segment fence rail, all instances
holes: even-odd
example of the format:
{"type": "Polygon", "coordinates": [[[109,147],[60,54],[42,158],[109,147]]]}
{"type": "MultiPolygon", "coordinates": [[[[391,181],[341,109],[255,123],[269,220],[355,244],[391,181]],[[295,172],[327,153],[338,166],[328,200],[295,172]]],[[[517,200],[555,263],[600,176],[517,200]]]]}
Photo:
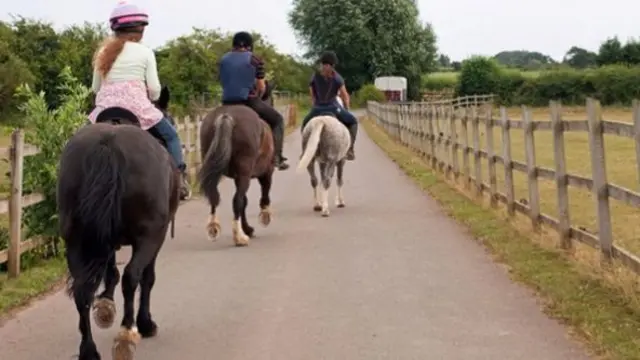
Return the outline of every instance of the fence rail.
{"type": "MultiPolygon", "coordinates": [[[[33,238],[22,241],[22,209],[40,202],[45,198],[40,194],[33,194],[23,195],[22,185],[23,181],[23,163],[25,157],[34,155],[39,153],[39,149],[31,145],[24,143],[24,130],[18,128],[12,134],[10,147],[0,149],[0,158],[6,158],[10,165],[10,196],[6,199],[0,199],[0,214],[8,213],[10,238],[8,248],[0,251],[0,264],[7,263],[8,276],[14,278],[20,275],[20,255],[45,243],[45,239],[33,238]]],[[[204,115],[195,117],[187,117],[177,120],[177,126],[183,145],[183,152],[188,168],[188,175],[191,182],[195,182],[195,177],[200,168],[200,145],[199,141],[201,121],[204,115]]],[[[294,105],[288,104],[275,107],[283,114],[288,127],[297,126],[297,112],[294,105]]]]}
{"type": "Polygon", "coordinates": [[[519,212],[529,217],[534,228],[538,228],[543,224],[555,229],[559,237],[559,247],[570,250],[575,240],[599,250],[603,264],[615,259],[634,272],[640,275],[640,258],[614,243],[609,199],[615,199],[635,208],[640,208],[640,193],[608,182],[604,153],[604,135],[608,134],[635,139],[636,167],[640,175],[640,101],[634,101],[634,124],[602,120],[600,103],[592,98],[587,100],[587,121],[562,121],[561,103],[550,101],[551,121],[534,121],[530,111],[523,106],[523,122],[509,119],[505,108],[500,108],[500,119],[493,119],[493,104],[489,98],[477,97],[477,101],[456,99],[448,101],[394,105],[369,102],[367,107],[368,113],[389,135],[425,157],[433,168],[456,180],[462,177],[466,189],[473,188],[476,196],[480,197],[488,193],[492,207],[497,207],[498,202],[504,203],[510,216],[519,212]],[[588,178],[567,172],[564,135],[568,132],[587,132],[590,152],[592,176],[588,178]],[[592,192],[597,212],[597,232],[592,232],[571,225],[569,210],[569,187],[585,189],[592,192]],[[542,167],[536,164],[534,135],[535,131],[550,131],[553,137],[554,169],[542,167]],[[555,216],[541,212],[538,179],[555,181],[557,198],[557,212],[555,216]],[[526,162],[520,162],[512,158],[511,129],[523,130],[526,162]],[[527,175],[528,202],[515,201],[514,170],[527,175]],[[493,127],[501,128],[502,135],[502,149],[493,149],[493,127]],[[504,190],[498,191],[496,164],[504,165],[504,190]],[[483,170],[481,164],[482,158],[488,161],[488,183],[482,179],[483,170]],[[480,145],[481,124],[486,135],[486,148],[482,149],[480,145]],[[471,173],[470,160],[474,162],[474,174],[471,173]],[[462,153],[462,167],[459,163],[458,153],[462,153]],[[471,145],[469,139],[469,125],[471,129],[471,145]]]}

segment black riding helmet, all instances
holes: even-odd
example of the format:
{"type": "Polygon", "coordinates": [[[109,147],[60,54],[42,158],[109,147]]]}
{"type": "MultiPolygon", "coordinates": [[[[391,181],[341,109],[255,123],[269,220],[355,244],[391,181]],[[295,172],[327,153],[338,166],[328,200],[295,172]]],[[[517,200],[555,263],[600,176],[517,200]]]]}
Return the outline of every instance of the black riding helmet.
{"type": "Polygon", "coordinates": [[[235,48],[239,48],[243,47],[245,48],[252,49],[253,45],[253,39],[251,35],[247,32],[242,31],[244,32],[239,32],[234,35],[232,40],[234,49],[235,48]]]}
{"type": "Polygon", "coordinates": [[[332,51],[326,51],[320,55],[320,63],[323,64],[327,64],[332,66],[336,66],[338,62],[338,59],[336,54],[332,51]]]}

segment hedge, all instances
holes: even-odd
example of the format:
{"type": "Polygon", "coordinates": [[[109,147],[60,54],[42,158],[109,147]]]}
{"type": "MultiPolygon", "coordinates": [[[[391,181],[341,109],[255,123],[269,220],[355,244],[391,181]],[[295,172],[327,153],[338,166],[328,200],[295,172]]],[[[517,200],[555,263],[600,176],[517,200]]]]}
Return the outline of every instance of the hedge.
{"type": "Polygon", "coordinates": [[[560,100],[565,104],[583,104],[588,96],[599,99],[603,105],[630,105],[632,100],[640,97],[640,66],[610,65],[593,69],[579,70],[570,68],[542,71],[535,77],[529,76],[517,70],[503,68],[490,59],[482,57],[474,57],[464,62],[459,76],[428,78],[424,79],[423,86],[430,90],[439,90],[445,88],[455,88],[457,96],[462,96],[483,93],[491,93],[496,94],[500,104],[507,105],[519,105],[546,106],[550,100],[560,100]]]}

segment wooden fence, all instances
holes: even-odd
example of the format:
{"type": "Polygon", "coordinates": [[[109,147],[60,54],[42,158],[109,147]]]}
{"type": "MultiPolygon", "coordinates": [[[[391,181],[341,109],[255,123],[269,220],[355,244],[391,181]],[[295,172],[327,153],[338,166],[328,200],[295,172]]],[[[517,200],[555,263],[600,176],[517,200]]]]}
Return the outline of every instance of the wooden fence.
{"type": "Polygon", "coordinates": [[[550,102],[551,121],[534,121],[529,110],[523,107],[523,121],[508,119],[506,108],[500,108],[500,119],[492,119],[493,107],[491,101],[484,103],[457,99],[450,102],[422,103],[397,105],[369,102],[367,108],[369,116],[391,136],[425,157],[433,168],[456,180],[462,177],[467,188],[473,187],[476,197],[488,193],[492,207],[497,207],[498,202],[505,203],[509,216],[514,216],[516,211],[524,214],[530,218],[534,229],[543,224],[557,230],[560,248],[571,249],[575,240],[599,250],[603,263],[610,263],[614,258],[635,273],[640,275],[640,258],[613,242],[611,214],[609,200],[615,199],[635,208],[640,208],[640,194],[608,182],[604,153],[604,133],[634,139],[636,152],[635,166],[640,175],[640,102],[634,102],[634,124],[602,120],[600,103],[592,98],[587,101],[587,120],[577,121],[562,121],[560,102],[550,102]],[[564,136],[565,132],[588,132],[592,174],[591,178],[568,173],[565,152],[564,136]],[[569,213],[569,187],[581,188],[592,192],[597,212],[597,230],[592,233],[584,229],[571,225],[569,213]],[[538,131],[551,131],[553,136],[554,170],[536,165],[534,134],[538,131]],[[557,197],[557,212],[554,216],[541,212],[538,179],[555,181],[557,197]],[[520,129],[524,134],[526,163],[512,160],[511,129],[520,129]],[[515,201],[514,170],[525,173],[527,177],[528,201],[515,201]],[[493,127],[501,128],[502,135],[502,150],[493,148],[493,127]],[[504,189],[498,190],[496,168],[497,162],[504,165],[504,189]],[[482,178],[481,159],[488,161],[488,184],[482,178]],[[486,135],[486,149],[480,147],[481,124],[486,135]],[[473,155],[474,174],[471,173],[470,155],[473,155]],[[468,103],[468,106],[455,108],[459,103],[468,103]],[[462,167],[459,163],[458,153],[462,154],[462,167]],[[467,136],[471,127],[471,145],[467,136]]]}
{"type": "MultiPolygon", "coordinates": [[[[22,209],[35,204],[43,200],[43,196],[39,194],[23,195],[22,185],[23,181],[23,163],[25,157],[37,154],[39,150],[35,147],[24,143],[24,131],[19,129],[12,132],[11,146],[7,148],[0,148],[0,156],[9,161],[10,169],[10,186],[11,190],[9,198],[0,200],[0,214],[8,214],[9,232],[10,237],[7,250],[0,250],[0,264],[7,263],[8,275],[13,278],[18,276],[20,272],[20,255],[44,243],[43,239],[37,238],[22,240],[22,209]]],[[[177,126],[183,145],[183,153],[187,164],[190,181],[195,184],[195,176],[200,168],[200,146],[199,139],[202,116],[191,118],[177,119],[177,126]]],[[[294,104],[276,106],[283,115],[288,127],[297,127],[297,112],[294,104]]]]}

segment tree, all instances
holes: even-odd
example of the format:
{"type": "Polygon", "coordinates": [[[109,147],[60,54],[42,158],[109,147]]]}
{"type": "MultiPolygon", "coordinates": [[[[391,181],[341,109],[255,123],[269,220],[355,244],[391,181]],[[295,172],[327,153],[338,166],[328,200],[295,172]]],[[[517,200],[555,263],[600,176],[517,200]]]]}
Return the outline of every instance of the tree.
{"type": "Polygon", "coordinates": [[[437,62],[439,67],[444,68],[450,68],[451,66],[451,62],[450,58],[446,55],[442,54],[439,54],[437,62]]]}
{"type": "Polygon", "coordinates": [[[289,14],[289,22],[301,43],[307,48],[306,57],[315,60],[320,53],[326,50],[334,50],[339,58],[338,71],[346,78],[348,89],[352,91],[359,88],[364,84],[372,82],[376,76],[392,75],[407,77],[409,98],[419,98],[420,78],[421,74],[434,70],[436,63],[436,37],[430,24],[420,24],[418,17],[418,10],[414,0],[345,0],[338,2],[331,0],[293,0],[293,8],[289,14]]]}
{"type": "Polygon", "coordinates": [[[514,51],[503,51],[498,53],[494,57],[498,62],[504,66],[530,70],[538,69],[557,63],[552,58],[539,52],[522,50],[518,50],[514,51]]]}
{"type": "Polygon", "coordinates": [[[596,59],[598,66],[608,65],[622,63],[624,62],[623,48],[621,43],[617,37],[613,37],[608,39],[604,42],[601,45],[596,59]]]}
{"type": "Polygon", "coordinates": [[[565,56],[562,62],[574,68],[581,69],[597,66],[597,54],[580,47],[574,46],[569,49],[565,56]]]}

